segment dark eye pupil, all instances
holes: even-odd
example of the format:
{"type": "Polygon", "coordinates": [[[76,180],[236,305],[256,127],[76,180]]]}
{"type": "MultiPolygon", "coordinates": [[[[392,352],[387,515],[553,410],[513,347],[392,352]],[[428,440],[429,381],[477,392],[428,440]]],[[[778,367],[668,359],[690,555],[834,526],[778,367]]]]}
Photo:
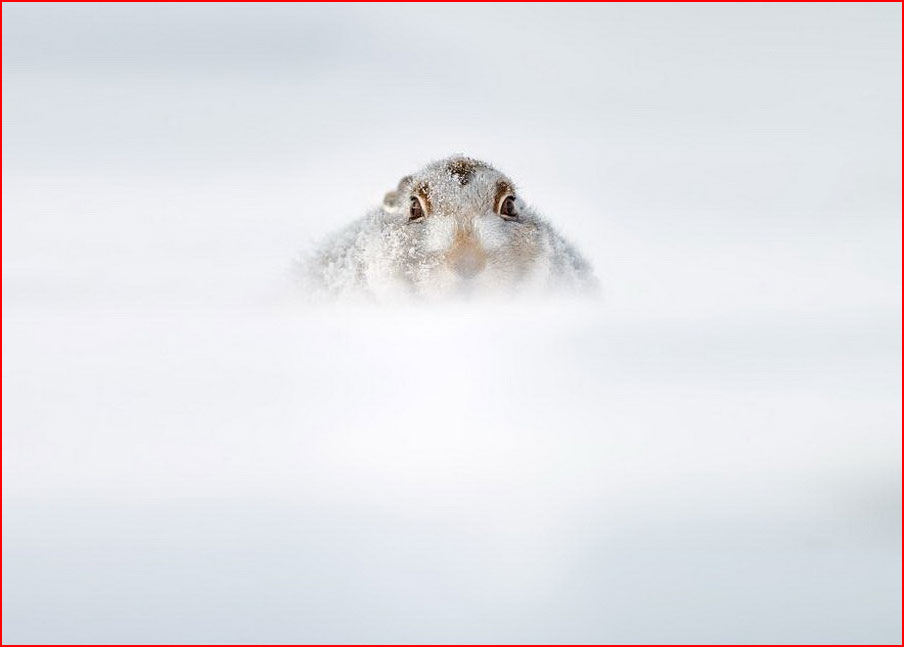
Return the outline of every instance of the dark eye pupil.
{"type": "Polygon", "coordinates": [[[411,219],[423,217],[423,212],[420,203],[417,198],[413,197],[412,196],[410,204],[410,215],[411,219]]]}
{"type": "Polygon", "coordinates": [[[514,216],[516,215],[514,199],[512,196],[507,196],[502,205],[501,212],[503,215],[510,216],[514,216]]]}

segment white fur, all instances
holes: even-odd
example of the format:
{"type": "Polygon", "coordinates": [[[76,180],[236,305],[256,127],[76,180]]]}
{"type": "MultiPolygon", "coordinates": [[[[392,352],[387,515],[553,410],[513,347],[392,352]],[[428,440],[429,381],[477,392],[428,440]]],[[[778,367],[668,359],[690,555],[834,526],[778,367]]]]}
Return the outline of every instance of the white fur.
{"type": "Polygon", "coordinates": [[[505,220],[494,208],[501,181],[515,187],[502,173],[478,161],[456,156],[430,164],[386,196],[388,201],[332,238],[301,264],[305,287],[318,294],[339,295],[358,293],[382,299],[413,295],[429,298],[451,295],[476,295],[504,292],[593,288],[595,281],[589,264],[547,223],[516,194],[517,221],[505,220]],[[409,203],[419,187],[427,187],[429,207],[423,220],[409,221],[409,203]],[[472,171],[465,181],[449,169],[456,163],[472,164],[472,171]]]}

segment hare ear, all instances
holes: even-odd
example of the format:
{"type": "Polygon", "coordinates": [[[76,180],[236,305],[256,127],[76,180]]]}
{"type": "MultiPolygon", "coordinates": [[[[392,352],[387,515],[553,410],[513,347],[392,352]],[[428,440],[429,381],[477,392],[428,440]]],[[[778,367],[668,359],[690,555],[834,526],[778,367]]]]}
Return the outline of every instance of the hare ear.
{"type": "Polygon", "coordinates": [[[400,193],[397,191],[391,191],[386,193],[383,199],[383,209],[388,212],[393,212],[398,211],[400,204],[399,202],[400,198],[400,193]]]}
{"type": "Polygon", "coordinates": [[[400,201],[404,190],[409,186],[412,180],[412,176],[409,175],[402,178],[397,185],[397,189],[386,193],[383,200],[383,207],[385,211],[390,212],[398,211],[401,205],[400,201]]]}

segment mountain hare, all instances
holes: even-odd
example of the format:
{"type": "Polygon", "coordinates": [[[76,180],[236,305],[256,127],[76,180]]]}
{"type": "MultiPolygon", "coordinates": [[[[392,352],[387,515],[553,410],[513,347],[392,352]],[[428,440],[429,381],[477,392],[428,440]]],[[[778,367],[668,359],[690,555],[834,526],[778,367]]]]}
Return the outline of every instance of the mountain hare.
{"type": "Polygon", "coordinates": [[[456,156],[432,163],[415,174],[402,178],[396,189],[386,194],[383,204],[337,234],[300,265],[304,284],[315,293],[333,295],[360,293],[378,298],[408,295],[430,298],[452,295],[476,295],[505,292],[565,290],[576,291],[592,288],[595,283],[589,263],[517,195],[513,182],[488,164],[467,157],[456,156]]]}

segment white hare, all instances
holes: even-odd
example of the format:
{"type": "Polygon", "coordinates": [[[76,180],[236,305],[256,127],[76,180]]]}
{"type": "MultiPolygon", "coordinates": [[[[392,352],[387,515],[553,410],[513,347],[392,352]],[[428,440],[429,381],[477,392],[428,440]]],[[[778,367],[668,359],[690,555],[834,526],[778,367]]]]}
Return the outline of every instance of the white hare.
{"type": "Polygon", "coordinates": [[[383,204],[336,235],[302,263],[301,269],[306,286],[317,292],[329,294],[364,293],[378,298],[409,294],[430,298],[448,295],[472,295],[505,292],[588,289],[596,285],[591,268],[581,255],[517,195],[513,181],[487,164],[467,157],[455,156],[430,164],[417,173],[403,178],[396,189],[386,194],[383,204]]]}

